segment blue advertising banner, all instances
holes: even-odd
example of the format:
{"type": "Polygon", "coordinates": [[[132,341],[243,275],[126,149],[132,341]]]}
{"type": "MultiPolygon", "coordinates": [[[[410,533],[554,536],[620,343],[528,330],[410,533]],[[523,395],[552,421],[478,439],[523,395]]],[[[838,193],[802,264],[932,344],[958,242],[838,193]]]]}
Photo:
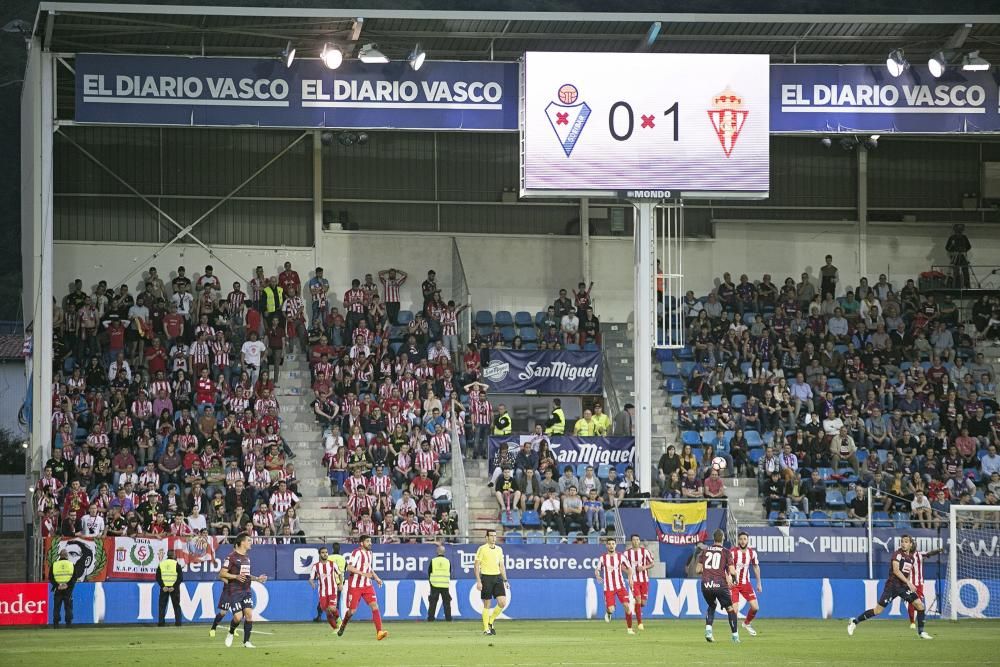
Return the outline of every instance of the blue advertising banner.
{"type": "Polygon", "coordinates": [[[416,73],[405,61],[375,65],[346,60],[337,70],[327,69],[321,61],[299,59],[289,69],[276,59],[104,55],[81,54],[76,57],[76,122],[150,125],[369,128],[496,131],[517,129],[517,63],[428,61],[416,73]]]}
{"type": "MultiPolygon", "coordinates": [[[[550,448],[558,463],[561,471],[564,464],[575,467],[579,464],[591,465],[596,467],[605,464],[622,469],[618,472],[623,472],[625,467],[633,465],[635,454],[635,437],[594,437],[590,438],[571,436],[554,436],[548,439],[550,448]]],[[[513,443],[511,447],[519,447],[521,443],[532,440],[532,436],[524,435],[516,436],[489,436],[488,458],[492,462],[496,453],[502,443],[513,443]]]]}
{"type": "Polygon", "coordinates": [[[490,352],[490,361],[481,375],[492,393],[522,393],[530,391],[540,394],[602,394],[603,372],[601,353],[597,351],[529,351],[498,350],[490,352]]]}
{"type": "Polygon", "coordinates": [[[925,65],[913,65],[897,78],[891,76],[884,64],[874,65],[772,65],[770,78],[771,92],[770,128],[772,133],[824,132],[921,133],[967,133],[1000,132],[1000,102],[998,98],[998,81],[994,71],[969,72],[950,67],[941,78],[934,78],[925,65]]]}
{"type": "MultiPolygon", "coordinates": [[[[875,605],[882,581],[862,579],[812,578],[793,579],[775,578],[764,564],[764,591],[758,596],[769,618],[847,618],[875,605]]],[[[594,578],[552,579],[535,577],[527,579],[512,578],[503,619],[598,619],[604,615],[602,587],[594,578]]],[[[75,624],[109,623],[128,624],[155,622],[158,587],[152,582],[78,583],[74,593],[75,624]]],[[[270,581],[265,584],[252,583],[255,621],[310,621],[315,614],[316,593],[305,581],[270,581]]],[[[699,619],[706,612],[698,581],[694,579],[652,579],[649,598],[643,613],[648,622],[652,619],[699,619]]],[[[426,581],[390,580],[375,590],[383,617],[390,621],[426,619],[429,585],[426,581]]],[[[960,613],[965,616],[1000,617],[1000,580],[960,579],[960,613]]],[[[222,582],[186,582],[181,585],[181,611],[185,621],[206,623],[212,621],[222,582]]],[[[453,616],[459,620],[479,620],[483,606],[473,580],[465,579],[452,582],[453,616]]],[[[931,618],[940,614],[936,602],[937,582],[928,578],[924,590],[931,618]]],[[[906,606],[896,599],[881,618],[901,619],[906,617],[906,606]]],[[[355,619],[365,620],[371,617],[367,605],[359,606],[355,619]]],[[[744,611],[747,601],[743,598],[737,610],[744,611]]],[[[172,609],[168,609],[167,620],[173,620],[172,609]]],[[[619,605],[615,617],[623,616],[619,605]]],[[[317,633],[329,631],[317,627],[317,633]]]]}

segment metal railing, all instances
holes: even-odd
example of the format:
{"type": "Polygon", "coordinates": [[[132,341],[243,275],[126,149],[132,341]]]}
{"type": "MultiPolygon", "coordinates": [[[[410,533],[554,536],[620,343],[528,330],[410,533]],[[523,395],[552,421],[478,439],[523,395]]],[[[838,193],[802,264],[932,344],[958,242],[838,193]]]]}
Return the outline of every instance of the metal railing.
{"type": "MultiPolygon", "coordinates": [[[[455,302],[456,308],[471,302],[471,293],[456,237],[452,237],[452,292],[451,297],[455,302]]],[[[471,306],[460,314],[458,320],[458,335],[460,343],[468,343],[471,339],[471,331],[473,313],[471,306]]],[[[460,348],[458,358],[454,360],[456,367],[460,366],[462,352],[460,348]]]]}
{"type": "Polygon", "coordinates": [[[468,484],[466,476],[464,456],[462,450],[460,428],[464,430],[464,424],[459,426],[457,416],[453,413],[451,418],[452,430],[452,497],[453,505],[458,511],[458,532],[467,537],[470,533],[470,512],[468,494],[468,484]]]}

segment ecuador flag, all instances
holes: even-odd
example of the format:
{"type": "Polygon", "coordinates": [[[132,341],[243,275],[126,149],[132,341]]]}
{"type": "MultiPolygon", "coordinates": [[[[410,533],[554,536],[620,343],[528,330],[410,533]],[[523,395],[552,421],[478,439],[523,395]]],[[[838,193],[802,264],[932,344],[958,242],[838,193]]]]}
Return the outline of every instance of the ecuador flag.
{"type": "Polygon", "coordinates": [[[658,539],[661,543],[673,545],[691,545],[706,541],[708,536],[706,527],[707,513],[707,501],[683,503],[652,501],[649,504],[653,520],[656,522],[658,539]]]}

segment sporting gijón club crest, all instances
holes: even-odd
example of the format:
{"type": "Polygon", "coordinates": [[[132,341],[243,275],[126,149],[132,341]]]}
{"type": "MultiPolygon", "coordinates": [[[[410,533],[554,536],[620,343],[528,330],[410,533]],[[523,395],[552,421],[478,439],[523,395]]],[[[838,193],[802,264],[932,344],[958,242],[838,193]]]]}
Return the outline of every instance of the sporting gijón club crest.
{"type": "Polygon", "coordinates": [[[579,96],[577,88],[571,84],[563,84],[558,90],[558,101],[553,101],[546,107],[545,112],[560,144],[566,156],[570,156],[591,113],[591,109],[587,103],[582,101],[577,103],[579,96]]]}
{"type": "Polygon", "coordinates": [[[743,98],[728,86],[723,91],[714,97],[711,106],[707,111],[710,120],[717,137],[727,158],[730,157],[749,114],[749,110],[744,107],[743,98]]]}

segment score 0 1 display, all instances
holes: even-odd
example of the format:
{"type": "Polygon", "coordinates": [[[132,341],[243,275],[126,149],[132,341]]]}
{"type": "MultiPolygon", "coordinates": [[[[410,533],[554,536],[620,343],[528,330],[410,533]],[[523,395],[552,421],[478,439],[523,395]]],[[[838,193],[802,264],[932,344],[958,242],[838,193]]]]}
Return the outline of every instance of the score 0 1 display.
{"type": "Polygon", "coordinates": [[[540,53],[527,53],[522,66],[521,127],[522,137],[521,192],[522,196],[611,194],[640,189],[668,190],[679,195],[766,197],[769,180],[768,57],[741,55],[540,53]]]}

